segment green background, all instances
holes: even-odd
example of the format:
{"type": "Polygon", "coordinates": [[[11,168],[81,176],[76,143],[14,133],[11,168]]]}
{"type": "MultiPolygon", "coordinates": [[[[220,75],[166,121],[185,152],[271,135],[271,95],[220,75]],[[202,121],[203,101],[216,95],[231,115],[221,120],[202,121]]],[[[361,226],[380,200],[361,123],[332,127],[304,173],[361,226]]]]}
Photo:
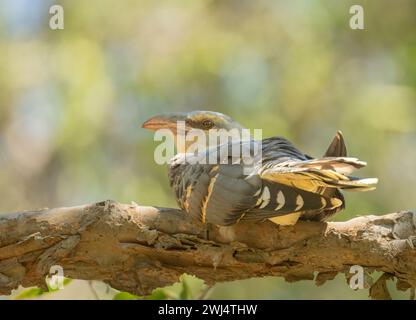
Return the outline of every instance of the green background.
{"type": "MultiPolygon", "coordinates": [[[[204,109],[227,113],[248,128],[263,128],[263,136],[284,135],[307,153],[316,156],[322,155],[338,128],[344,132],[350,154],[368,162],[368,167],[360,171],[359,175],[380,178],[378,190],[368,193],[350,193],[346,195],[347,209],[333,219],[344,220],[363,214],[379,214],[415,208],[416,160],[416,0],[386,1],[251,1],[247,0],[221,1],[206,0],[178,1],[92,1],[0,0],[0,212],[83,204],[109,199],[125,202],[134,201],[141,205],[176,206],[173,194],[168,186],[166,167],[155,164],[152,154],[156,144],[151,133],[140,128],[140,124],[152,115],[165,112],[204,109]],[[57,3],[64,7],[65,30],[50,30],[48,7],[57,3]],[[353,30],[349,27],[350,7],[353,3],[363,5],[365,17],[365,30],[353,30]]],[[[341,276],[317,289],[312,282],[287,283],[275,278],[257,279],[217,285],[210,298],[312,299],[349,298],[367,298],[367,290],[352,291],[341,276]]],[[[80,290],[73,289],[67,297],[78,297],[80,290]]]]}

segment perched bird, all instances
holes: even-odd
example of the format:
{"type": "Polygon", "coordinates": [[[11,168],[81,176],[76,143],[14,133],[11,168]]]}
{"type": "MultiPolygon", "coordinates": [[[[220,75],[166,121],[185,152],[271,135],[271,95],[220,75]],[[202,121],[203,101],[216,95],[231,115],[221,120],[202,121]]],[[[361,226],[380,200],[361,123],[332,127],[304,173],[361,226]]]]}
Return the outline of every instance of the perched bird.
{"type": "MultiPolygon", "coordinates": [[[[236,143],[242,146],[260,143],[260,157],[253,157],[252,172],[246,173],[244,162],[226,161],[217,157],[217,163],[198,163],[198,156],[187,154],[188,142],[169,163],[169,177],[171,186],[175,192],[178,203],[181,208],[204,223],[212,223],[218,225],[231,225],[243,220],[260,221],[268,219],[277,224],[284,225],[291,225],[296,223],[298,219],[320,221],[328,218],[345,207],[345,200],[340,190],[352,190],[363,191],[372,190],[377,182],[376,178],[359,179],[348,175],[354,170],[364,167],[366,163],[355,158],[348,157],[342,133],[338,132],[322,158],[313,158],[300,151],[287,139],[280,137],[267,138],[257,142],[251,138],[245,141],[229,142],[204,150],[204,156],[209,156],[220,147],[230,148],[236,143]]],[[[213,129],[236,129],[240,131],[244,129],[240,124],[224,114],[208,111],[194,111],[155,116],[145,122],[141,127],[152,130],[169,129],[177,139],[179,134],[186,134],[195,129],[199,129],[206,133],[213,129]],[[178,120],[184,123],[184,132],[179,133],[177,129],[178,120]]]]}

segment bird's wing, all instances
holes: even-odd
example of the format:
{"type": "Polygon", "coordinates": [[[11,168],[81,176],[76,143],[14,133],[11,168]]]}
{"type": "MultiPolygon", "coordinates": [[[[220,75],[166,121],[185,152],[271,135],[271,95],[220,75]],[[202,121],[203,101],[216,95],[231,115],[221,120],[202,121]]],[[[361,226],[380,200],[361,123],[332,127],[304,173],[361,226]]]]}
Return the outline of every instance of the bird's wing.
{"type": "Polygon", "coordinates": [[[332,208],[331,198],[295,188],[279,183],[269,182],[258,175],[258,171],[264,160],[277,162],[289,159],[307,161],[309,158],[296,149],[290,142],[282,138],[272,138],[263,140],[260,146],[260,158],[256,153],[256,141],[243,141],[225,144],[218,147],[210,149],[198,156],[191,154],[179,154],[171,162],[169,166],[169,174],[171,185],[175,191],[178,202],[180,207],[201,221],[222,225],[232,225],[241,219],[256,220],[262,220],[269,217],[283,216],[295,212],[332,208]],[[241,153],[234,158],[233,147],[238,146],[241,153]],[[214,164],[204,164],[210,159],[215,159],[214,164]],[[247,160],[244,155],[252,159],[247,160]]]}
{"type": "Polygon", "coordinates": [[[275,163],[284,162],[288,160],[307,160],[312,158],[305,154],[295,147],[291,142],[286,139],[282,137],[277,136],[275,137],[267,138],[262,140],[262,163],[267,163],[272,161],[275,163]]]}

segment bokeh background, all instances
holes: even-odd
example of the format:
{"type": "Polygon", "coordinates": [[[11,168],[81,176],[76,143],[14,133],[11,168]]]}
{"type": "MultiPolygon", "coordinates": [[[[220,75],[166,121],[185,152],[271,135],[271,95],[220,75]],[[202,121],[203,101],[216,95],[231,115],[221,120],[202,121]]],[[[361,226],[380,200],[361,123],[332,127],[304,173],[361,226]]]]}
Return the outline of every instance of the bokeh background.
{"type": "MultiPolygon", "coordinates": [[[[359,175],[380,177],[378,190],[368,193],[350,193],[346,195],[347,209],[333,219],[345,220],[361,214],[379,214],[416,207],[415,186],[416,178],[416,0],[344,1],[262,1],[236,0],[226,1],[204,0],[136,1],[82,0],[60,1],[36,0],[0,0],[0,213],[47,207],[76,205],[110,199],[126,202],[134,201],[142,205],[177,206],[169,188],[165,167],[155,164],[153,157],[154,142],[152,134],[140,128],[140,124],[150,116],[169,111],[208,109],[228,114],[249,128],[263,128],[263,136],[282,135],[290,139],[306,153],[317,156],[324,152],[337,129],[343,130],[350,154],[368,162],[368,167],[360,171],[359,175]],[[61,3],[65,14],[65,30],[50,30],[49,25],[49,6],[61,3]],[[362,4],[365,15],[365,30],[351,30],[349,9],[352,4],[362,4]]],[[[216,285],[210,298],[311,299],[345,298],[354,299],[367,298],[367,290],[352,291],[341,276],[319,288],[306,281],[290,284],[276,278],[256,279],[216,285]]],[[[86,298],[82,282],[73,282],[71,290],[64,291],[69,298],[86,298]]],[[[393,292],[393,297],[402,297],[401,293],[393,292]]]]}

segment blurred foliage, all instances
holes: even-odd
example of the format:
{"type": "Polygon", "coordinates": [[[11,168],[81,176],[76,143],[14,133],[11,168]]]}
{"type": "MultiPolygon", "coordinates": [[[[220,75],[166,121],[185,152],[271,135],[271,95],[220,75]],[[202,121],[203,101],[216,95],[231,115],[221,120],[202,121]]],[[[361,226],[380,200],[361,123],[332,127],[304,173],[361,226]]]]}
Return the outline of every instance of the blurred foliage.
{"type": "Polygon", "coordinates": [[[147,296],[142,297],[131,294],[127,292],[119,292],[114,296],[113,300],[133,300],[137,299],[154,300],[180,300],[197,299],[203,297],[203,293],[208,292],[203,280],[199,279],[194,276],[183,274],[180,278],[178,282],[170,286],[153,290],[152,294],[147,296]]]}
{"type": "Polygon", "coordinates": [[[24,290],[20,293],[13,297],[13,299],[18,300],[29,299],[38,297],[43,294],[44,294],[44,292],[41,288],[35,287],[31,288],[29,288],[24,290]]]}
{"type": "MultiPolygon", "coordinates": [[[[263,136],[284,135],[309,154],[318,156],[323,153],[338,128],[346,137],[350,155],[368,161],[369,166],[358,175],[380,177],[379,187],[375,192],[346,194],[347,209],[333,219],[345,220],[358,214],[383,213],[416,207],[414,194],[416,154],[416,1],[360,0],[365,13],[365,30],[350,30],[349,25],[349,7],[357,1],[305,0],[286,1],[210,0],[132,1],[101,1],[0,0],[0,189],[2,197],[0,212],[59,206],[67,206],[109,199],[146,205],[177,206],[168,185],[165,167],[154,164],[152,134],[139,128],[141,123],[154,114],[178,110],[209,109],[227,113],[249,128],[263,128],[263,136]],[[58,3],[65,9],[65,29],[54,31],[48,28],[49,6],[58,3]]],[[[343,281],[335,281],[325,289],[315,288],[312,283],[286,284],[280,279],[253,279],[214,287],[212,298],[366,298],[348,289],[343,281]]]]}

